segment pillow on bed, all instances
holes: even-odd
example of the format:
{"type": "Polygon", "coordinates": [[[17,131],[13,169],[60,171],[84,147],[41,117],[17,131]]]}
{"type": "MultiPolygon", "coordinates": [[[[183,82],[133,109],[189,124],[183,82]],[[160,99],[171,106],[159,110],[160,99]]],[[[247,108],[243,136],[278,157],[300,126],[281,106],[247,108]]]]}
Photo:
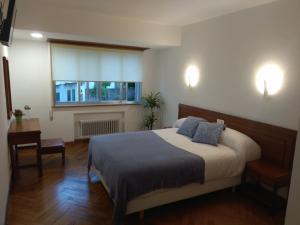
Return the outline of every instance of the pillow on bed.
{"type": "Polygon", "coordinates": [[[216,146],[218,145],[221,134],[224,129],[224,124],[217,123],[201,122],[198,126],[194,136],[192,140],[194,142],[207,144],[216,146]]]}
{"type": "Polygon", "coordinates": [[[186,118],[178,130],[177,133],[180,134],[187,136],[191,138],[193,137],[197,128],[199,123],[202,122],[206,121],[205,119],[198,117],[196,117],[190,116],[186,118]]]}
{"type": "Polygon", "coordinates": [[[227,146],[237,151],[240,151],[245,153],[246,161],[250,161],[259,159],[261,155],[261,149],[260,147],[253,139],[246,135],[240,132],[233,129],[231,129],[227,127],[225,131],[222,134],[220,138],[220,144],[226,145],[227,146]]]}
{"type": "Polygon", "coordinates": [[[183,124],[186,119],[187,118],[182,118],[177,120],[173,123],[172,127],[175,128],[180,128],[182,124],[183,124]]]}

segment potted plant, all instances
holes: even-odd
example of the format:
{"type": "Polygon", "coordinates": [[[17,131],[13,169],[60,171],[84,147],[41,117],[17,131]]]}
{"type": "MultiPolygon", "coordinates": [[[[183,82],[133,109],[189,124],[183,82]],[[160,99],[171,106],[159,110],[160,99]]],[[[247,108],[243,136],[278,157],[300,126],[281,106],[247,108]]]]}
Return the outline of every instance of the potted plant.
{"type": "Polygon", "coordinates": [[[22,124],[22,118],[24,114],[22,111],[23,110],[18,109],[15,109],[14,113],[13,111],[13,115],[14,115],[16,119],[16,123],[20,124],[21,122],[22,124]]]}
{"type": "Polygon", "coordinates": [[[142,97],[142,102],[145,108],[149,110],[149,113],[145,115],[144,122],[145,127],[149,130],[152,130],[153,128],[154,123],[158,120],[157,111],[160,107],[161,101],[160,94],[159,92],[155,93],[152,93],[151,91],[151,93],[147,95],[142,97]]]}

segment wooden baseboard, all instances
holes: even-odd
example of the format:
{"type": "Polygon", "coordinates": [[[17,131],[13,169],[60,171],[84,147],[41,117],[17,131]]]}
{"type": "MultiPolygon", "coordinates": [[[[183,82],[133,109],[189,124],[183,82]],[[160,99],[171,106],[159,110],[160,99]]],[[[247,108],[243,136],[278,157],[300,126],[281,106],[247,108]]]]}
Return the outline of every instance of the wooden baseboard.
{"type": "Polygon", "coordinates": [[[85,138],[87,139],[77,139],[73,141],[65,142],[66,147],[71,146],[73,146],[75,144],[85,143],[85,144],[89,143],[89,138],[85,138]]]}
{"type": "Polygon", "coordinates": [[[90,139],[91,138],[85,138],[83,139],[77,139],[73,142],[76,143],[88,143],[90,139]]]}
{"type": "Polygon", "coordinates": [[[9,202],[10,190],[8,192],[6,206],[5,218],[4,223],[6,225],[8,224],[8,206],[9,202]]]}

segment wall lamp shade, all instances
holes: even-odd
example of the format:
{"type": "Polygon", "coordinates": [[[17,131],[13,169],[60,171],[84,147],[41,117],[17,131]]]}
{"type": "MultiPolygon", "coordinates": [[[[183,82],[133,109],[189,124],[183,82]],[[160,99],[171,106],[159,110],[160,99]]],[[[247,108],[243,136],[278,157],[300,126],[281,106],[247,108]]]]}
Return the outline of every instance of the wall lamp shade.
{"type": "Polygon", "coordinates": [[[194,65],[191,65],[187,67],[185,73],[185,81],[187,86],[190,87],[194,87],[198,84],[199,80],[199,71],[198,67],[194,65]]]}
{"type": "Polygon", "coordinates": [[[256,75],[256,86],[258,90],[260,93],[266,95],[264,96],[271,95],[275,95],[281,88],[283,84],[284,74],[284,73],[280,67],[276,64],[272,63],[268,63],[259,68],[256,75]]]}

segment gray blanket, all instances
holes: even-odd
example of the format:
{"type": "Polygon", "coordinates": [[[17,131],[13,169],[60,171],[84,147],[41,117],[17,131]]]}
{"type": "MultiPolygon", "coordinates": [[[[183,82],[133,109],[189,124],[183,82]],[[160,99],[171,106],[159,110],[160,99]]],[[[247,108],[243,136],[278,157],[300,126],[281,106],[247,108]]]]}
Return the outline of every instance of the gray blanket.
{"type": "Polygon", "coordinates": [[[89,166],[92,164],[100,171],[109,189],[109,193],[114,203],[114,209],[113,220],[116,225],[121,224],[123,218],[126,212],[127,202],[136,197],[141,195],[158,189],[179,187],[191,183],[204,183],[204,177],[205,162],[203,158],[176,147],[167,142],[150,130],[138,132],[122,133],[93,137],[91,138],[89,146],[89,166]]]}

